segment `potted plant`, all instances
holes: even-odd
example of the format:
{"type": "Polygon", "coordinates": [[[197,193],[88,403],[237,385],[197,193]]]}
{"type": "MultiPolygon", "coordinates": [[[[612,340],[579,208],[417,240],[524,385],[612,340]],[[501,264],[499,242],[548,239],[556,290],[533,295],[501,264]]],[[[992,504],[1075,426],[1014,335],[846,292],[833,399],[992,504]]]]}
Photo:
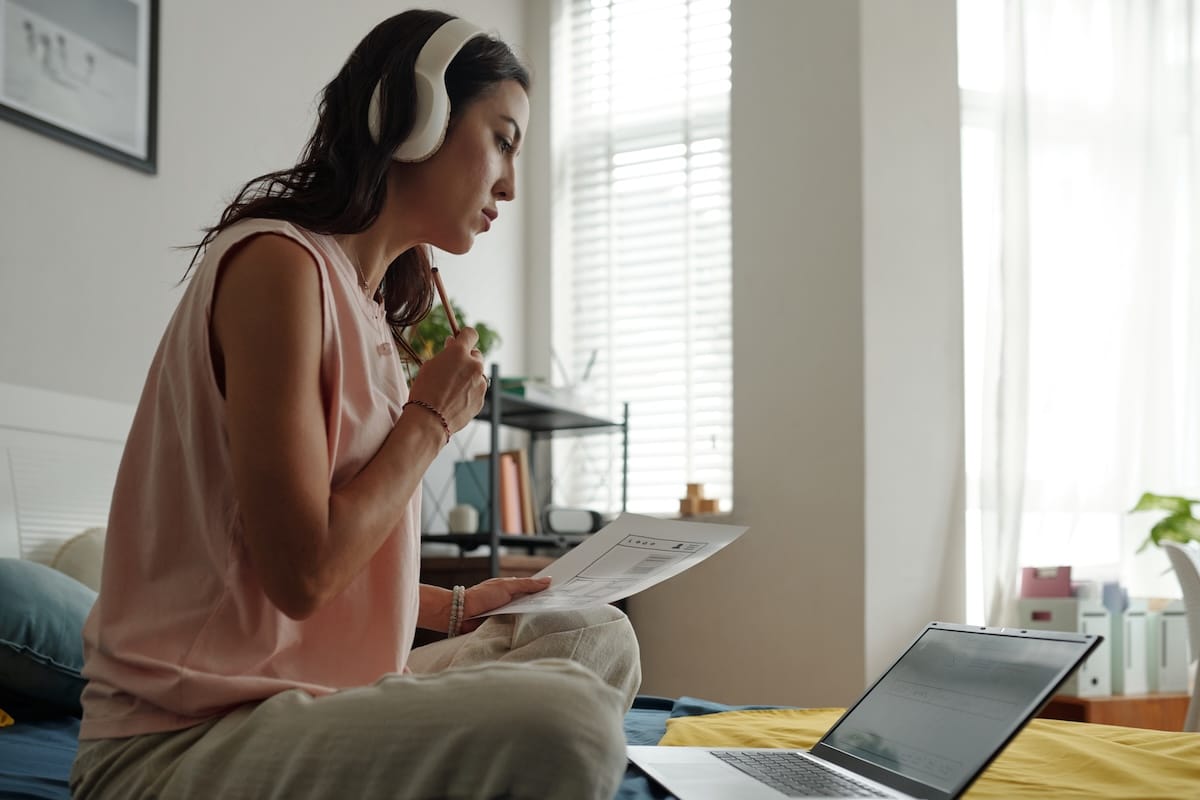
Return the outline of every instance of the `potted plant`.
{"type": "Polygon", "coordinates": [[[1193,541],[1200,541],[1200,520],[1194,515],[1193,510],[1200,502],[1200,500],[1168,495],[1160,495],[1148,492],[1143,494],[1131,512],[1147,511],[1164,511],[1167,515],[1152,527],[1146,540],[1142,543],[1137,552],[1141,552],[1153,543],[1157,547],[1163,540],[1174,541],[1183,544],[1193,541]]]}
{"type": "MultiPolygon", "coordinates": [[[[445,342],[452,334],[445,310],[441,304],[436,304],[424,319],[409,331],[407,340],[417,354],[424,360],[431,358],[441,351],[445,342]]],[[[476,348],[485,356],[494,347],[500,343],[500,335],[485,323],[480,322],[473,325],[479,336],[476,348]]],[[[451,305],[460,327],[466,327],[470,325],[465,314],[459,305],[452,300],[451,305]]]]}

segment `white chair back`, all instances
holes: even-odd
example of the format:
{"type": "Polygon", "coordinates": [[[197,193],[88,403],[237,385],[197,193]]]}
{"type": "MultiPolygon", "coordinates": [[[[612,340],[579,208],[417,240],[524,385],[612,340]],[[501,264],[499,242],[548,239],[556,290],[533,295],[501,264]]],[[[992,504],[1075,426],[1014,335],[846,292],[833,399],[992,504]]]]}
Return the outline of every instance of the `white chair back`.
{"type": "MultiPolygon", "coordinates": [[[[1200,551],[1194,547],[1168,541],[1159,543],[1167,555],[1181,587],[1188,625],[1191,656],[1193,660],[1200,657],[1200,551]]],[[[1200,731],[1200,678],[1194,685],[1184,731],[1200,731]]]]}

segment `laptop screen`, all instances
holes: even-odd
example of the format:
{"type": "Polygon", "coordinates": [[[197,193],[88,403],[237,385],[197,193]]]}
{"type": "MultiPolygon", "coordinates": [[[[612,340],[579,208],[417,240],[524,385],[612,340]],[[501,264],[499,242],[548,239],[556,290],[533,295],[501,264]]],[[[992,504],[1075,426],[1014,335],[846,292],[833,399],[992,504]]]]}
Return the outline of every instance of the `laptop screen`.
{"type": "Polygon", "coordinates": [[[971,779],[1024,722],[1092,646],[1089,641],[1002,634],[930,627],[820,743],[950,794],[971,779]]]}

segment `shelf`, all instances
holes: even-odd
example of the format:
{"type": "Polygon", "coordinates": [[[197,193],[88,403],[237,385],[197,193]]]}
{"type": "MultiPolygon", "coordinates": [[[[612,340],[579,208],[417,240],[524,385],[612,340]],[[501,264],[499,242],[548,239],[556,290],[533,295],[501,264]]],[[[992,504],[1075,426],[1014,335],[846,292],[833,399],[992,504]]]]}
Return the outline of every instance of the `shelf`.
{"type": "MultiPolygon", "coordinates": [[[[501,392],[500,423],[504,425],[537,433],[570,430],[601,429],[618,429],[622,427],[622,423],[585,414],[571,409],[507,392],[501,392]]],[[[493,391],[489,391],[483,407],[476,418],[483,420],[491,420],[493,391]]]]}
{"type": "MultiPolygon", "coordinates": [[[[513,534],[499,534],[497,543],[502,546],[537,548],[558,548],[573,547],[585,539],[590,534],[545,534],[535,535],[513,534]]],[[[454,545],[465,551],[491,544],[491,535],[487,533],[475,534],[422,534],[421,543],[437,543],[454,545]]]]}
{"type": "Polygon", "coordinates": [[[458,547],[460,554],[488,545],[491,549],[488,556],[491,576],[499,575],[499,552],[502,546],[527,550],[531,554],[538,549],[568,549],[582,541],[587,534],[516,535],[499,532],[500,460],[500,429],[506,426],[526,431],[530,436],[531,446],[528,450],[530,474],[537,475],[534,442],[547,440],[554,432],[572,432],[578,434],[593,432],[620,432],[621,439],[621,509],[625,509],[628,489],[627,484],[629,406],[626,402],[620,422],[594,416],[563,406],[543,396],[526,396],[523,392],[503,391],[499,366],[493,363],[485,402],[475,418],[490,424],[490,487],[487,494],[492,530],[474,534],[422,534],[422,543],[442,543],[458,547]]]}
{"type": "Polygon", "coordinates": [[[1084,697],[1055,695],[1038,716],[1045,718],[1169,731],[1182,731],[1191,697],[1188,693],[1149,693],[1151,694],[1084,697]]]}

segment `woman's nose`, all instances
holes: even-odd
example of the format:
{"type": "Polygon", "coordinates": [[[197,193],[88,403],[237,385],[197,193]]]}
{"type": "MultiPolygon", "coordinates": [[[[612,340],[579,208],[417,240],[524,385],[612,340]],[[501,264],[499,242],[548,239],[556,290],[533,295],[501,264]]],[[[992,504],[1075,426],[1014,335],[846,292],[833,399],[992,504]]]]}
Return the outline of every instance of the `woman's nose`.
{"type": "Polygon", "coordinates": [[[510,201],[515,199],[516,193],[516,186],[515,173],[510,163],[494,189],[494,194],[497,199],[503,201],[510,201]]]}

